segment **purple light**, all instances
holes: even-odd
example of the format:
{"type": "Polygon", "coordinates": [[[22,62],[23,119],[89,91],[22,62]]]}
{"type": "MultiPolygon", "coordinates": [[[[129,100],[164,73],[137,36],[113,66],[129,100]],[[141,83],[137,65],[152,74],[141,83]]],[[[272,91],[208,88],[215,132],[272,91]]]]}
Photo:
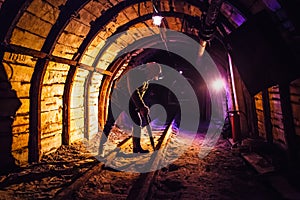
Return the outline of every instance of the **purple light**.
{"type": "Polygon", "coordinates": [[[227,18],[231,20],[238,26],[242,25],[246,20],[245,21],[245,17],[243,17],[241,13],[232,5],[227,2],[224,2],[221,7],[221,11],[227,18]]]}
{"type": "Polygon", "coordinates": [[[268,8],[272,11],[275,11],[281,8],[281,7],[277,0],[263,0],[263,1],[268,8]]]}
{"type": "Polygon", "coordinates": [[[245,21],[245,18],[243,16],[236,12],[235,11],[232,15],[232,19],[238,26],[242,25],[245,21]]]}

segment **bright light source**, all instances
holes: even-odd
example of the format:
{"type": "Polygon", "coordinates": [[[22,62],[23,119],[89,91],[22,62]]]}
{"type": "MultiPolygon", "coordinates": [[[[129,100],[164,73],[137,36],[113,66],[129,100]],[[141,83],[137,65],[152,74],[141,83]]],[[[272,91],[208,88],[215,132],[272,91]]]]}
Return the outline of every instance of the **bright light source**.
{"type": "Polygon", "coordinates": [[[219,80],[215,80],[212,84],[213,88],[217,91],[221,91],[220,90],[224,89],[225,85],[223,80],[221,79],[217,79],[219,80]]]}
{"type": "Polygon", "coordinates": [[[153,22],[154,25],[159,26],[160,26],[162,21],[163,17],[157,14],[153,14],[152,18],[153,22]]]}
{"type": "Polygon", "coordinates": [[[183,74],[183,71],[180,70],[179,73],[182,74],[183,74]]]}

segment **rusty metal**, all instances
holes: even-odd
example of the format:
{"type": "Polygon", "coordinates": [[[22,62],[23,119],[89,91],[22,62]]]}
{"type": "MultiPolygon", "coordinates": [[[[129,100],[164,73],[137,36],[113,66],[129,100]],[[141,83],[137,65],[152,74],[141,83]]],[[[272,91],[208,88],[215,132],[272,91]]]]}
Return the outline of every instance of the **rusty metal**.
{"type": "Polygon", "coordinates": [[[239,111],[235,111],[237,110],[233,111],[228,111],[230,121],[232,130],[232,136],[233,142],[240,142],[242,138],[241,137],[241,131],[240,120],[240,116],[239,111]]]}

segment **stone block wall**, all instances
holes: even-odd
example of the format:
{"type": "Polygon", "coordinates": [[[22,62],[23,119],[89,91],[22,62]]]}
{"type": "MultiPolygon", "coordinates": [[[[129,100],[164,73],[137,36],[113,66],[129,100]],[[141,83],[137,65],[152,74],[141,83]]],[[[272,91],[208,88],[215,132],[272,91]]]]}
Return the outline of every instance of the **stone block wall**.
{"type": "MultiPolygon", "coordinates": [[[[66,27],[62,34],[59,38],[54,50],[53,55],[65,58],[72,59],[73,56],[77,51],[79,47],[90,30],[92,24],[101,14],[103,12],[112,6],[108,3],[101,3],[97,1],[92,1],[84,6],[78,13],[78,14],[74,16],[66,27]]],[[[107,1],[102,1],[105,2],[107,1]]]]}
{"type": "Polygon", "coordinates": [[[63,105],[63,98],[64,86],[67,75],[69,69],[68,65],[61,64],[53,62],[49,62],[44,78],[43,83],[42,89],[41,104],[41,149],[42,153],[48,153],[49,151],[57,149],[61,144],[61,136],[63,125],[62,117],[63,105]]]}
{"type": "Polygon", "coordinates": [[[91,138],[99,131],[98,112],[99,91],[99,88],[102,81],[103,75],[98,73],[94,73],[92,74],[91,85],[89,91],[89,102],[88,106],[89,112],[89,117],[88,132],[89,138],[91,138]]]}
{"type": "Polygon", "coordinates": [[[56,21],[60,13],[59,6],[64,4],[66,2],[60,0],[51,2],[47,1],[39,0],[34,0],[23,14],[19,20],[16,26],[13,31],[12,36],[9,43],[37,50],[41,50],[47,36],[51,29],[53,25],[56,21]]]}
{"type": "Polygon", "coordinates": [[[12,153],[16,160],[17,164],[21,165],[26,163],[28,158],[28,151],[29,129],[29,111],[30,101],[29,96],[30,86],[30,82],[36,61],[33,57],[27,56],[17,54],[5,53],[3,60],[3,64],[6,72],[8,76],[12,87],[16,92],[17,96],[22,104],[20,108],[17,111],[14,121],[12,125],[12,135],[13,139],[12,148],[12,153]]]}
{"type": "Polygon", "coordinates": [[[89,73],[89,71],[81,69],[78,69],[76,75],[74,79],[72,91],[71,96],[71,102],[70,109],[71,109],[70,116],[70,123],[71,121],[70,128],[70,142],[73,142],[79,139],[83,139],[84,137],[84,109],[85,111],[84,103],[85,83],[87,77],[89,73]]]}

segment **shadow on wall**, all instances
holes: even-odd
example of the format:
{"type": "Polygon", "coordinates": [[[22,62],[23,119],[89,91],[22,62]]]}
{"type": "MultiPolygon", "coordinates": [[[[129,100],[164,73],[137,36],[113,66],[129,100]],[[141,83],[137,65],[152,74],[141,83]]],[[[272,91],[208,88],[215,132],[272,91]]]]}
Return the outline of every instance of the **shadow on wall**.
{"type": "Polygon", "coordinates": [[[16,112],[21,106],[21,102],[17,96],[16,91],[11,89],[12,88],[2,63],[0,63],[0,158],[1,162],[0,163],[0,167],[1,173],[11,170],[16,167],[14,158],[11,153],[12,151],[12,141],[13,137],[12,132],[12,126],[16,112]]]}

